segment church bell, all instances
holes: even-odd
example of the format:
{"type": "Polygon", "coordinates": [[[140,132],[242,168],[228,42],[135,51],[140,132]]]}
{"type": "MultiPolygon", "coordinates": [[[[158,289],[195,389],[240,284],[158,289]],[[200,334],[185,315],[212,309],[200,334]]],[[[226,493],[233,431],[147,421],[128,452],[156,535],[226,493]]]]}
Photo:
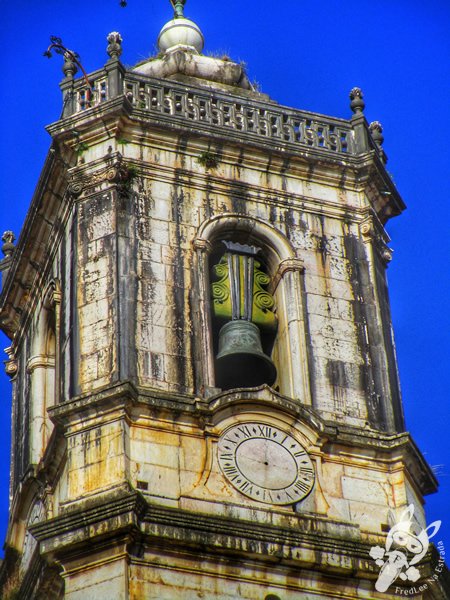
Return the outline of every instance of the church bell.
{"type": "Polygon", "coordinates": [[[261,269],[261,264],[256,258],[260,248],[227,241],[223,241],[228,251],[214,267],[214,272],[220,279],[212,284],[213,303],[215,316],[221,321],[228,320],[219,330],[218,351],[216,358],[216,385],[224,389],[247,387],[254,387],[264,384],[272,385],[275,381],[277,373],[275,366],[270,358],[263,350],[261,339],[261,331],[275,335],[277,326],[277,319],[272,310],[274,303],[273,297],[265,289],[271,278],[261,269]]]}
{"type": "Polygon", "coordinates": [[[219,351],[216,358],[216,369],[217,385],[223,389],[227,389],[243,387],[255,387],[266,383],[271,386],[276,378],[277,372],[272,360],[263,352],[259,328],[251,322],[244,320],[237,320],[229,322],[222,326],[219,333],[219,351]]]}

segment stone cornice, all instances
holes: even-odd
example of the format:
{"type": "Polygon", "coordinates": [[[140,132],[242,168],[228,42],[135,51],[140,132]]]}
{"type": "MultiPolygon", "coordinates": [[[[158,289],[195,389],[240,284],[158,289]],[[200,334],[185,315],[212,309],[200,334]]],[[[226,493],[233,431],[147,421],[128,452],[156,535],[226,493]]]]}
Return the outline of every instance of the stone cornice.
{"type": "MultiPolygon", "coordinates": [[[[383,544],[383,536],[364,537],[356,525],[315,515],[294,513],[286,518],[283,524],[260,523],[250,520],[201,513],[150,503],[138,492],[120,488],[107,496],[74,503],[68,513],[32,526],[30,530],[39,542],[41,556],[50,564],[62,565],[87,549],[90,553],[93,544],[104,549],[128,543],[130,559],[133,560],[133,543],[137,538],[140,544],[163,547],[165,552],[176,551],[178,555],[186,551],[190,557],[194,549],[200,549],[203,556],[213,556],[218,553],[223,557],[239,557],[248,561],[256,560],[288,568],[313,568],[335,576],[377,578],[379,569],[368,553],[374,543],[383,544]]],[[[422,574],[427,578],[434,572],[439,556],[435,548],[431,547],[421,564],[422,574]]],[[[448,587],[448,570],[444,567],[439,579],[430,585],[434,590],[445,591],[448,587]]]]}
{"type": "MultiPolygon", "coordinates": [[[[133,143],[144,144],[143,132],[152,130],[152,144],[158,144],[158,138],[164,138],[172,132],[177,136],[182,135],[192,141],[198,139],[201,145],[204,138],[210,144],[212,139],[221,144],[225,143],[241,148],[246,147],[255,151],[261,150],[264,157],[277,155],[284,163],[292,158],[297,164],[304,163],[306,180],[310,177],[311,169],[315,169],[315,180],[321,181],[324,176],[328,184],[342,186],[349,177],[355,179],[364,189],[369,181],[375,178],[377,182],[375,186],[381,192],[375,201],[377,213],[382,214],[383,221],[402,212],[405,206],[394,184],[386,171],[385,166],[377,150],[372,148],[361,154],[327,152],[320,147],[298,145],[280,138],[260,137],[231,128],[223,129],[201,120],[187,121],[170,114],[150,111],[132,105],[125,96],[119,96],[86,110],[78,112],[71,116],[48,126],[49,133],[57,139],[68,140],[73,136],[72,132],[75,128],[80,135],[79,140],[91,143],[113,138],[119,128],[122,134],[126,130],[133,143]],[[133,129],[137,131],[133,141],[133,129]]],[[[313,113],[303,113],[313,118],[325,118],[337,126],[350,124],[346,120],[327,117],[313,113]]],[[[273,109],[277,105],[264,103],[266,110],[273,109]]]]}
{"type": "Polygon", "coordinates": [[[109,119],[115,119],[119,116],[127,115],[132,112],[132,107],[125,96],[118,96],[99,105],[88,110],[79,112],[67,118],[55,122],[47,126],[46,129],[53,138],[67,139],[69,137],[73,137],[74,128],[82,134],[84,131],[91,130],[89,134],[92,137],[95,131],[105,130],[105,116],[109,119]]]}
{"type": "Polygon", "coordinates": [[[239,407],[239,412],[244,413],[247,407],[256,406],[264,406],[268,409],[274,412],[279,411],[287,414],[299,420],[303,420],[313,429],[318,433],[323,433],[325,429],[322,419],[317,414],[314,410],[301,404],[297,401],[282,395],[272,389],[266,384],[256,388],[250,388],[238,389],[221,392],[210,397],[206,400],[197,400],[197,407],[202,413],[207,423],[212,425],[220,418],[221,414],[228,412],[235,407],[239,407]]]}
{"type": "Polygon", "coordinates": [[[414,483],[423,495],[430,494],[437,491],[438,482],[431,469],[408,432],[404,432],[392,434],[333,423],[325,421],[325,430],[330,444],[334,444],[343,448],[351,448],[354,456],[357,448],[371,450],[391,456],[391,462],[399,459],[403,461],[414,483]]]}
{"type": "MultiPolygon", "coordinates": [[[[366,213],[368,207],[362,208],[355,202],[352,206],[350,215],[348,205],[328,199],[324,201],[302,193],[287,192],[279,188],[268,188],[256,183],[251,186],[246,185],[237,179],[226,179],[209,172],[207,181],[202,173],[180,168],[177,171],[177,184],[181,186],[185,184],[190,188],[203,193],[210,190],[213,185],[215,193],[227,196],[231,190],[236,197],[240,197],[256,204],[260,203],[264,205],[271,203],[276,207],[295,210],[316,215],[323,215],[352,222],[359,222],[366,213]]],[[[147,177],[153,181],[166,183],[170,185],[174,184],[174,168],[156,164],[138,162],[134,159],[129,161],[139,172],[142,176],[147,177]]],[[[319,175],[315,181],[327,185],[337,185],[340,177],[336,172],[336,177],[322,178],[319,175]]],[[[303,181],[307,178],[308,165],[304,164],[303,173],[294,174],[296,178],[303,181]]],[[[360,193],[363,188],[359,184],[355,187],[349,183],[345,188],[356,194],[360,193]]],[[[258,164],[258,169],[262,172],[263,163],[258,164]]],[[[231,154],[225,158],[231,162],[231,154]]],[[[246,215],[248,219],[253,215],[246,215]]]]}
{"type": "MultiPolygon", "coordinates": [[[[139,492],[128,492],[120,488],[109,491],[107,501],[103,496],[99,499],[78,502],[78,509],[73,504],[66,514],[39,523],[30,527],[30,532],[41,544],[41,554],[55,549],[54,543],[59,546],[59,537],[65,534],[69,537],[76,537],[78,541],[82,541],[92,535],[92,527],[104,523],[105,529],[116,532],[120,529],[127,528],[136,524],[143,516],[145,512],[146,502],[139,492]]],[[[63,548],[67,543],[60,544],[63,548]]]]}
{"type": "Polygon", "coordinates": [[[226,415],[238,405],[241,413],[255,406],[259,406],[273,412],[279,411],[305,423],[314,430],[322,441],[323,448],[334,446],[343,455],[349,452],[354,456],[360,455],[362,460],[375,453],[390,466],[400,459],[405,466],[412,480],[423,495],[437,491],[437,480],[409,434],[405,432],[397,433],[389,433],[338,424],[323,420],[314,409],[304,406],[294,399],[283,396],[265,385],[258,388],[227,391],[215,395],[207,399],[148,388],[137,387],[129,381],[101,390],[72,399],[49,409],[49,414],[53,421],[65,430],[90,427],[97,422],[104,422],[112,419],[151,415],[154,420],[160,417],[165,420],[175,413],[178,415],[177,426],[185,424],[194,424],[200,431],[214,427],[221,414],[226,415]]]}
{"type": "Polygon", "coordinates": [[[272,525],[246,520],[191,512],[186,510],[148,503],[138,492],[126,492],[122,489],[108,495],[108,500],[102,497],[90,502],[82,501],[72,505],[70,513],[33,525],[29,530],[40,543],[41,555],[57,556],[60,561],[65,553],[73,551],[87,543],[97,543],[119,534],[128,533],[131,540],[139,534],[149,541],[155,539],[178,548],[197,546],[214,552],[218,551],[227,554],[251,554],[271,560],[275,557],[279,560],[291,560],[304,565],[321,564],[324,570],[330,568],[349,573],[358,570],[375,570],[368,559],[369,543],[362,541],[358,527],[352,524],[309,515],[292,514],[289,525],[272,525]]]}
{"type": "MultiPolygon", "coordinates": [[[[176,551],[178,555],[185,553],[192,557],[193,549],[201,550],[202,556],[212,557],[218,553],[223,557],[238,557],[247,561],[255,560],[288,568],[313,568],[337,577],[377,579],[379,569],[368,553],[374,543],[382,543],[383,537],[364,539],[358,527],[352,524],[307,514],[292,514],[282,526],[241,519],[199,513],[148,503],[141,493],[120,488],[106,498],[78,502],[72,506],[71,512],[32,526],[29,530],[39,542],[40,556],[35,557],[33,563],[38,569],[27,582],[27,589],[31,590],[39,572],[43,573],[44,562],[59,568],[74,557],[92,551],[92,543],[98,548],[116,548],[128,542],[130,559],[134,560],[133,543],[137,538],[140,544],[156,545],[166,552],[176,551]]],[[[432,545],[420,565],[422,576],[429,578],[435,571],[440,556],[432,545]]],[[[437,580],[428,585],[435,592],[444,596],[449,587],[449,574],[444,564],[437,580]]],[[[398,586],[406,585],[399,581],[398,586]]]]}
{"type": "Polygon", "coordinates": [[[49,409],[48,412],[53,422],[65,428],[100,417],[103,421],[108,418],[108,414],[114,414],[120,411],[131,414],[132,408],[140,404],[151,410],[156,409],[160,411],[175,411],[182,414],[194,413],[196,409],[194,396],[178,394],[152,388],[137,388],[132,382],[124,382],[113,386],[109,386],[71,399],[49,409]]]}
{"type": "MultiPolygon", "coordinates": [[[[298,148],[282,142],[269,147],[265,139],[261,140],[250,137],[243,139],[235,132],[236,137],[225,136],[212,127],[205,137],[197,128],[184,130],[177,126],[176,122],[170,126],[159,121],[136,118],[133,112],[133,119],[124,118],[121,123],[121,129],[133,143],[145,145],[145,132],[151,132],[151,146],[167,150],[167,136],[178,137],[182,135],[184,139],[189,141],[190,151],[195,153],[197,146],[199,153],[207,141],[209,148],[213,139],[220,150],[221,160],[231,159],[234,147],[238,153],[248,150],[245,160],[246,165],[258,170],[266,170],[268,158],[271,164],[270,171],[277,172],[277,168],[307,182],[312,180],[316,183],[358,191],[368,190],[371,184],[370,199],[378,214],[385,214],[383,221],[387,220],[387,216],[396,216],[404,210],[405,205],[378,154],[374,149],[359,155],[346,154],[338,156],[323,153],[313,148],[298,148]]],[[[221,179],[210,173],[210,177],[220,188],[221,179]]],[[[195,173],[189,173],[189,177],[197,178],[195,173]]],[[[144,169],[152,167],[149,165],[143,165],[144,169]]],[[[163,165],[157,165],[163,170],[163,165]]]]}
{"type": "MultiPolygon", "coordinates": [[[[10,338],[25,328],[29,317],[38,298],[47,288],[45,279],[57,248],[58,241],[64,230],[65,222],[70,212],[70,203],[64,203],[64,195],[67,175],[65,159],[59,152],[57,145],[53,145],[48,155],[22,229],[5,282],[0,295],[0,327],[10,338]]],[[[15,338],[21,338],[19,333],[15,338]]]]}

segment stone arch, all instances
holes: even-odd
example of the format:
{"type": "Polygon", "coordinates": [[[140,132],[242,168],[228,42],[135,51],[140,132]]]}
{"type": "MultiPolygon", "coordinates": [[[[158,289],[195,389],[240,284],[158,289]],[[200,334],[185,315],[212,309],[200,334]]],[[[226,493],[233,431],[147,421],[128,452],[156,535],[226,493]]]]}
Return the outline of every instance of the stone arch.
{"type": "Polygon", "coordinates": [[[30,356],[27,362],[27,372],[30,379],[30,460],[32,464],[38,464],[43,455],[44,449],[53,430],[53,426],[46,411],[58,401],[58,354],[60,287],[58,279],[51,279],[44,292],[35,327],[30,356]]]}
{"type": "Polygon", "coordinates": [[[29,475],[24,478],[16,488],[11,501],[10,510],[10,515],[13,516],[8,529],[8,536],[5,543],[19,551],[21,551],[25,538],[27,526],[27,521],[34,504],[43,497],[44,489],[43,485],[36,477],[29,475]]]}
{"type": "Polygon", "coordinates": [[[303,310],[302,285],[301,280],[303,265],[289,241],[280,231],[262,219],[248,217],[232,213],[227,213],[213,217],[202,223],[193,242],[195,253],[194,279],[195,285],[193,308],[194,312],[196,377],[197,392],[211,395],[219,391],[215,384],[209,273],[208,259],[217,241],[226,237],[235,236],[246,243],[254,243],[260,246],[265,254],[271,279],[270,290],[278,305],[279,331],[273,352],[274,359],[281,367],[276,384],[277,388],[285,395],[298,399],[305,404],[311,404],[308,380],[308,371],[303,310]]]}

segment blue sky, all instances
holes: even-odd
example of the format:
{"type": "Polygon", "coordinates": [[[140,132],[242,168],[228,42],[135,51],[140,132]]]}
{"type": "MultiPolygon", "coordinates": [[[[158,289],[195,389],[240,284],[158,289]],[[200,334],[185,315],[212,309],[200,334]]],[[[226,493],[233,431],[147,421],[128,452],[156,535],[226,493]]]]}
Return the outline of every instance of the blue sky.
{"type": "MultiPolygon", "coordinates": [[[[348,92],[356,85],[364,89],[367,120],[383,123],[389,170],[409,209],[387,225],[395,257],[387,270],[407,426],[429,463],[435,468],[441,483],[440,493],[426,498],[427,521],[444,520],[437,538],[450,541],[450,479],[449,448],[450,408],[448,398],[450,332],[449,301],[450,200],[449,165],[450,4],[445,0],[380,0],[296,2],[261,0],[257,3],[232,0],[220,3],[187,0],[186,14],[198,22],[206,39],[205,52],[217,52],[247,62],[250,79],[259,82],[261,89],[282,104],[349,119],[350,115],[348,92]]],[[[124,37],[122,61],[129,66],[154,53],[158,31],[171,15],[170,0],[129,0],[127,9],[120,8],[118,0],[85,3],[78,0],[4,1],[0,10],[1,56],[0,110],[2,117],[0,197],[0,233],[7,229],[20,230],[51,140],[43,127],[59,118],[61,107],[61,57],[43,58],[51,34],[60,36],[68,47],[78,52],[88,73],[104,65],[107,33],[118,30],[124,37]]],[[[9,457],[10,383],[1,373],[0,386],[0,545],[6,528],[9,457]]],[[[1,335],[0,348],[8,346],[8,340],[1,335]]]]}

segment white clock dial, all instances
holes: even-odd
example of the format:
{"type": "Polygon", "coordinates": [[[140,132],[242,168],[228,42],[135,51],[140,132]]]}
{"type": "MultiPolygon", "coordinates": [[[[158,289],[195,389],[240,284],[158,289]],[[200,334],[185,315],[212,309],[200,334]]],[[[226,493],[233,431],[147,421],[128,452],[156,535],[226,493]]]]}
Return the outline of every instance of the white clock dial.
{"type": "Polygon", "coordinates": [[[309,494],[314,484],[315,478],[314,469],[310,458],[303,446],[291,435],[275,426],[253,422],[248,422],[231,427],[221,436],[218,446],[218,457],[221,470],[230,483],[242,493],[251,498],[266,503],[283,505],[297,502],[309,494]]]}

